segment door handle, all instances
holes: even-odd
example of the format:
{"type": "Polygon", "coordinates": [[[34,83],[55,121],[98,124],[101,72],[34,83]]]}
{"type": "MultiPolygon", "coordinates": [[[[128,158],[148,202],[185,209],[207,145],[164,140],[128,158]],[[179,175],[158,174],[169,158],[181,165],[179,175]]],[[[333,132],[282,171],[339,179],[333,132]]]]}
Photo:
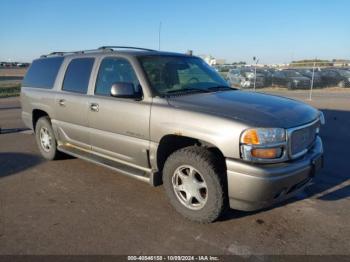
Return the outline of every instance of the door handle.
{"type": "Polygon", "coordinates": [[[99,105],[96,103],[91,103],[90,106],[90,110],[96,112],[100,111],[99,110],[99,105]]]}
{"type": "Polygon", "coordinates": [[[59,105],[61,106],[65,106],[65,99],[59,99],[58,102],[59,105]]]}

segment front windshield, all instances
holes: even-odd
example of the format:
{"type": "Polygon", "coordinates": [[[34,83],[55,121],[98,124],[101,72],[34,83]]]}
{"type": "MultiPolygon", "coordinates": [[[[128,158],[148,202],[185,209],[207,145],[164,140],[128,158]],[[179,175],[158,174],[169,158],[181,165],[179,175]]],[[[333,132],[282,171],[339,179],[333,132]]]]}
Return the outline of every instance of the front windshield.
{"type": "Polygon", "coordinates": [[[225,80],[212,68],[200,58],[181,56],[147,56],[139,57],[139,60],[152,87],[159,95],[167,95],[179,93],[206,92],[215,91],[223,89],[228,90],[230,88],[225,80]]]}
{"type": "Polygon", "coordinates": [[[315,76],[320,77],[321,75],[320,70],[319,72],[316,68],[315,70],[311,69],[303,69],[305,70],[300,70],[299,73],[300,73],[307,76],[312,77],[313,73],[314,75],[315,76]]]}
{"type": "Polygon", "coordinates": [[[344,70],[339,70],[340,75],[342,75],[344,77],[350,77],[350,71],[344,70]]]}

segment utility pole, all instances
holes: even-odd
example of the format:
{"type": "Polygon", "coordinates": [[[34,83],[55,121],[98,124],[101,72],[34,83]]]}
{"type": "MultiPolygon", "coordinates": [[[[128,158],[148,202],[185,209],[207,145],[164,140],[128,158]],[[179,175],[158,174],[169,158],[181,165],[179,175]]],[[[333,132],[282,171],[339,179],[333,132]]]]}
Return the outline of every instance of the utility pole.
{"type": "Polygon", "coordinates": [[[257,66],[259,59],[258,58],[254,56],[253,59],[253,61],[256,61],[254,71],[254,93],[256,89],[256,72],[257,66]]]}
{"type": "Polygon", "coordinates": [[[312,100],[312,94],[314,82],[314,76],[315,72],[316,58],[313,64],[312,76],[310,89],[309,96],[309,100],[312,100]]]}

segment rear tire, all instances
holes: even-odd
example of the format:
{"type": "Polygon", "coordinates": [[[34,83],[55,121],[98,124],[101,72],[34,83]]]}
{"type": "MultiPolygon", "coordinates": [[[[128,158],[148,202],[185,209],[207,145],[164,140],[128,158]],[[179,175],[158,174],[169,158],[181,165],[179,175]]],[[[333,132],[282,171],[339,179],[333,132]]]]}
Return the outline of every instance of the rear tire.
{"type": "Polygon", "coordinates": [[[57,141],[56,141],[49,117],[45,116],[39,119],[36,124],[35,128],[35,132],[36,142],[40,152],[43,157],[44,158],[48,160],[54,160],[60,158],[62,154],[57,150],[57,141]]]}
{"type": "Polygon", "coordinates": [[[204,148],[196,146],[191,146],[179,150],[170,155],[165,164],[163,171],[163,181],[165,190],[170,202],[178,212],[191,221],[202,223],[210,223],[216,220],[225,210],[227,206],[227,201],[225,187],[225,179],[223,168],[219,168],[216,158],[212,153],[204,148]]]}

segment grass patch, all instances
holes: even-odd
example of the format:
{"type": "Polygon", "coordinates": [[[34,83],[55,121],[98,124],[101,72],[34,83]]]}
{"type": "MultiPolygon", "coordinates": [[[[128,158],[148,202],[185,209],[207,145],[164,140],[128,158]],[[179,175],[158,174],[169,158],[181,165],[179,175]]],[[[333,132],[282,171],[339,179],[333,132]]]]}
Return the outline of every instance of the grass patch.
{"type": "Polygon", "coordinates": [[[0,98],[16,96],[19,96],[20,92],[20,84],[3,84],[5,85],[0,85],[0,98]]]}

